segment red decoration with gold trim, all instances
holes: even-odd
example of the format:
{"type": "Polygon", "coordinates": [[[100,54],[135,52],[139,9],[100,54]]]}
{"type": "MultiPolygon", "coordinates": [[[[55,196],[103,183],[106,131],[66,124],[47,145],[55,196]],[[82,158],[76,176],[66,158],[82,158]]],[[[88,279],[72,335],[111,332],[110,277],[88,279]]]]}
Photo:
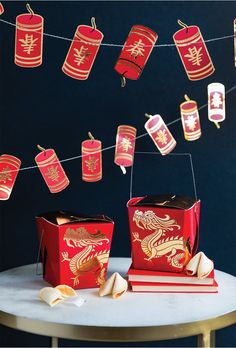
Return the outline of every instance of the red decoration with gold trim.
{"type": "Polygon", "coordinates": [[[142,25],[134,25],[131,30],[119,56],[114,68],[123,79],[123,87],[125,84],[125,77],[133,80],[137,80],[140,76],[156,42],[158,35],[154,31],[149,28],[142,25]]]}
{"type": "Polygon", "coordinates": [[[119,166],[124,167],[128,167],[133,165],[135,147],[136,135],[137,131],[134,127],[126,125],[119,125],[117,129],[116,143],[115,154],[114,162],[119,166]]]}
{"type": "Polygon", "coordinates": [[[102,179],[102,145],[101,141],[94,139],[94,138],[90,132],[88,133],[90,138],[90,139],[82,142],[82,180],[88,182],[96,182],[102,179]]]}
{"type": "Polygon", "coordinates": [[[184,28],[175,33],[173,36],[174,41],[179,54],[186,72],[189,79],[194,81],[202,79],[207,77],[211,75],[215,70],[203,38],[201,33],[199,27],[195,26],[188,26],[179,20],[178,24],[184,28]]]}
{"type": "Polygon", "coordinates": [[[27,8],[30,13],[22,14],[16,17],[16,23],[15,46],[15,64],[22,67],[31,68],[39,66],[42,64],[43,37],[43,29],[44,21],[43,17],[34,13],[27,3],[27,8]]]}
{"type": "Polygon", "coordinates": [[[56,193],[60,192],[66,188],[69,184],[69,180],[66,175],[64,169],[63,169],[59,160],[54,150],[55,149],[45,149],[38,145],[38,148],[42,151],[35,158],[35,160],[44,179],[51,193],[56,193]]]}
{"type": "Polygon", "coordinates": [[[163,155],[165,155],[169,153],[173,150],[176,145],[176,142],[174,138],[169,130],[165,124],[161,116],[160,115],[156,115],[150,116],[152,115],[145,115],[149,117],[149,119],[145,124],[145,128],[155,144],[158,149],[161,153],[163,155]]]}
{"type": "Polygon", "coordinates": [[[192,100],[189,99],[187,95],[185,95],[186,102],[181,103],[180,108],[181,117],[184,134],[185,139],[189,141],[193,141],[199,139],[201,135],[200,119],[199,116],[198,109],[196,101],[192,100]]]}
{"type": "Polygon", "coordinates": [[[21,161],[17,157],[10,155],[4,154],[0,156],[0,200],[8,200],[10,196],[15,183],[16,178],[18,174],[19,169],[21,165],[21,161]]]}
{"type": "Polygon", "coordinates": [[[75,79],[81,80],[85,80],[88,78],[94,62],[103,38],[103,33],[96,28],[95,20],[93,17],[91,20],[92,26],[82,25],[78,26],[62,68],[63,72],[69,76],[75,79]]]}

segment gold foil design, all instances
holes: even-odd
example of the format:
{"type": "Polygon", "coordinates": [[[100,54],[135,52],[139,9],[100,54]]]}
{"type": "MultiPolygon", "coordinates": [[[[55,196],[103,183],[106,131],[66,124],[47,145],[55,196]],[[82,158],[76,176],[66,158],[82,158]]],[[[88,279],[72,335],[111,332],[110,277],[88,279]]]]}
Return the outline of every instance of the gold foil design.
{"type": "Polygon", "coordinates": [[[4,167],[1,173],[0,171],[0,182],[3,182],[5,185],[8,180],[11,181],[12,181],[12,177],[10,173],[9,174],[10,169],[9,167],[5,167],[5,169],[4,167]]]}
{"type": "Polygon", "coordinates": [[[58,181],[59,177],[59,172],[57,170],[58,166],[54,167],[55,166],[52,166],[48,167],[46,175],[49,178],[53,181],[58,181]]]}
{"type": "Polygon", "coordinates": [[[202,58],[203,53],[201,53],[202,48],[201,46],[198,50],[195,45],[193,48],[189,48],[188,50],[189,54],[186,54],[185,57],[188,58],[188,62],[189,61],[194,65],[200,66],[202,61],[202,60],[201,56],[202,58]]]}
{"type": "Polygon", "coordinates": [[[98,157],[97,159],[93,156],[89,156],[88,160],[85,160],[86,165],[89,171],[94,172],[94,171],[96,168],[98,160],[98,157]]]}
{"type": "Polygon", "coordinates": [[[180,225],[176,224],[176,220],[170,219],[170,215],[165,215],[165,218],[161,218],[155,215],[153,211],[149,210],[144,212],[137,210],[134,213],[133,220],[138,228],[144,230],[144,229],[154,231],[154,232],[146,236],[142,239],[139,238],[139,232],[133,232],[133,242],[140,242],[142,250],[147,257],[145,260],[150,261],[154,258],[157,258],[163,256],[167,256],[167,262],[173,267],[182,268],[183,264],[181,261],[185,257],[186,249],[184,243],[183,237],[178,236],[166,237],[166,232],[175,230],[174,228],[180,229],[180,225]],[[177,252],[181,250],[181,253],[177,252]]]}
{"type": "Polygon", "coordinates": [[[76,247],[83,248],[83,250],[70,258],[68,252],[62,252],[62,262],[67,261],[69,262],[69,267],[74,276],[73,279],[75,285],[79,284],[79,279],[81,275],[88,272],[92,272],[96,279],[97,284],[100,285],[105,279],[105,266],[108,262],[109,254],[109,250],[104,249],[98,252],[93,252],[95,246],[104,244],[104,242],[109,243],[109,239],[105,235],[98,231],[94,234],[88,232],[84,227],[81,227],[76,229],[68,228],[66,231],[63,239],[66,241],[67,246],[74,248],[76,247]]]}
{"type": "Polygon", "coordinates": [[[130,138],[126,137],[124,137],[121,142],[119,146],[123,151],[128,152],[130,148],[131,149],[133,148],[132,144],[130,140],[130,138]]]}
{"type": "Polygon", "coordinates": [[[22,42],[21,46],[23,47],[23,51],[27,53],[28,54],[29,54],[34,51],[34,47],[37,46],[36,41],[39,39],[37,38],[33,39],[33,35],[26,34],[25,37],[25,39],[19,39],[20,42],[22,42]]]}

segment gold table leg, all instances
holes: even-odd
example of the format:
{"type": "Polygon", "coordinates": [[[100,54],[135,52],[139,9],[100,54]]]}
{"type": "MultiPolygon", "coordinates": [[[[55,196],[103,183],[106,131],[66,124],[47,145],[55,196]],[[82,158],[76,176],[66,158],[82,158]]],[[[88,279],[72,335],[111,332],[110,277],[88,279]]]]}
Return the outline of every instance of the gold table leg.
{"type": "Polygon", "coordinates": [[[51,347],[54,348],[58,348],[58,337],[51,337],[51,347]]]}
{"type": "Polygon", "coordinates": [[[198,347],[206,348],[210,348],[215,347],[215,331],[211,331],[198,335],[198,347]]]}

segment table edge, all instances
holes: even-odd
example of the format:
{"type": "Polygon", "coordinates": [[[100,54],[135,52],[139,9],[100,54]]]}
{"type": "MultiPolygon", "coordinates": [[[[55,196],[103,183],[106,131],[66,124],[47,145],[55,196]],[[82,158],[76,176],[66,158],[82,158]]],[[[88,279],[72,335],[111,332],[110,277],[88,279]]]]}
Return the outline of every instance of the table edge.
{"type": "Polygon", "coordinates": [[[30,319],[13,315],[2,311],[0,311],[0,324],[18,330],[40,335],[45,336],[88,341],[136,342],[147,341],[154,341],[170,339],[175,339],[209,333],[211,331],[223,328],[232,325],[236,323],[236,310],[218,317],[189,323],[158,326],[134,327],[106,327],[86,326],[70,324],[54,323],[34,319],[30,319]]]}

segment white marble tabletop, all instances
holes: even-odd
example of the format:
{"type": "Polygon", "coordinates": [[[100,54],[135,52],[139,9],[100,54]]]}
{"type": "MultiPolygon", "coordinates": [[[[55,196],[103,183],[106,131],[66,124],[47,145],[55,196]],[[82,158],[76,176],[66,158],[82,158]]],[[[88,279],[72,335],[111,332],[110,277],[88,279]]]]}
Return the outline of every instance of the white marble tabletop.
{"type": "MultiPolygon", "coordinates": [[[[179,294],[174,293],[170,294],[163,293],[136,293],[128,292],[120,298],[115,300],[110,297],[98,297],[98,289],[86,289],[77,291],[86,301],[81,307],[77,307],[71,304],[61,303],[52,308],[40,300],[38,296],[39,291],[42,287],[49,286],[41,277],[36,275],[36,264],[19,267],[0,273],[0,311],[19,317],[53,323],[87,326],[106,327],[140,327],[170,325],[181,324],[214,318],[231,312],[236,310],[236,278],[230,275],[220,271],[215,272],[216,279],[219,285],[219,293],[200,294],[192,293],[179,294]]],[[[131,262],[130,258],[110,258],[109,265],[109,273],[118,272],[122,275],[125,276],[131,262]]]]}

